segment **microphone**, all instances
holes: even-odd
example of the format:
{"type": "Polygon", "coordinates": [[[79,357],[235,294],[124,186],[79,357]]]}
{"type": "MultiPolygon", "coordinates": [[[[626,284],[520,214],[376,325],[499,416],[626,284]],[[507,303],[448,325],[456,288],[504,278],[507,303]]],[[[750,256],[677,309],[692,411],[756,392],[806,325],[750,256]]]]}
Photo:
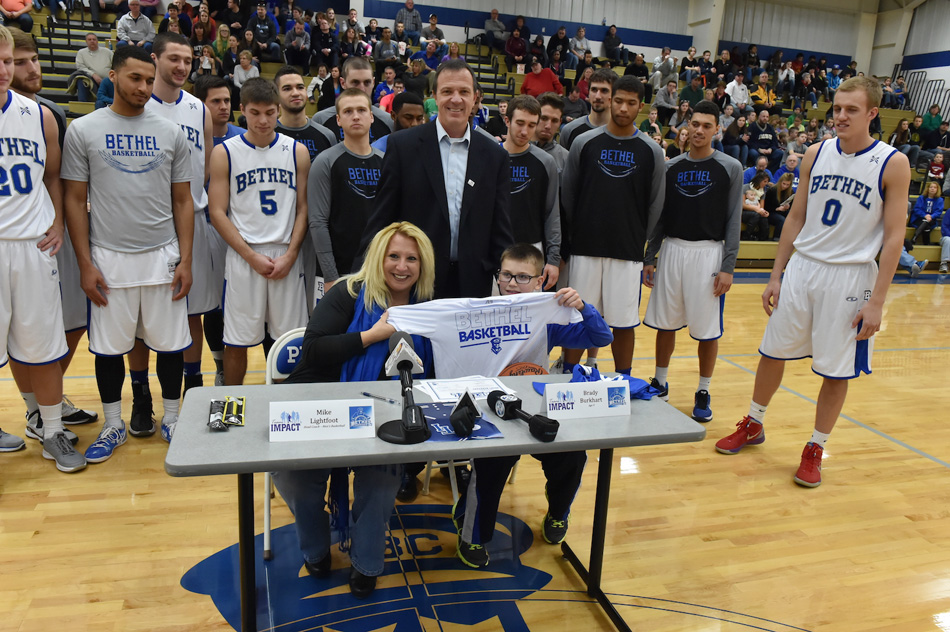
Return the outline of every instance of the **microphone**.
{"type": "Polygon", "coordinates": [[[494,390],[489,393],[487,399],[489,405],[499,417],[506,420],[515,419],[520,419],[528,423],[530,434],[541,442],[550,442],[554,440],[559,428],[559,422],[542,415],[533,415],[521,409],[522,400],[501,390],[494,390]]]}
{"type": "Polygon", "coordinates": [[[463,438],[469,437],[474,432],[475,421],[481,414],[478,408],[475,399],[467,388],[450,412],[450,422],[456,435],[463,438]]]}
{"type": "Polygon", "coordinates": [[[378,437],[388,442],[402,444],[413,444],[427,440],[431,434],[421,408],[415,404],[412,390],[413,384],[412,373],[423,373],[422,359],[415,353],[411,337],[403,332],[396,332],[389,339],[390,356],[383,367],[387,376],[399,375],[403,398],[403,409],[401,419],[388,422],[382,425],[377,433],[378,437]]]}
{"type": "Polygon", "coordinates": [[[415,352],[411,337],[407,333],[397,331],[389,338],[389,345],[390,355],[386,362],[384,367],[387,376],[401,375],[402,370],[410,374],[418,374],[423,373],[422,360],[415,352]]]}

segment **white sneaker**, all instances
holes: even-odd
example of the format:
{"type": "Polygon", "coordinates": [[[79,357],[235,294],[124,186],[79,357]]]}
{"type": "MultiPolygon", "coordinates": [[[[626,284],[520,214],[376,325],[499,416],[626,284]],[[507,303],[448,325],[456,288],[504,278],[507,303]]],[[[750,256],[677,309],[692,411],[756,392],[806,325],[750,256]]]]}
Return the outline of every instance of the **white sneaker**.
{"type": "MultiPolygon", "coordinates": [[[[27,419],[27,423],[25,429],[25,433],[27,437],[37,440],[42,444],[44,439],[44,434],[43,421],[38,410],[26,415],[27,419]]],[[[72,445],[76,445],[78,441],[78,436],[68,429],[64,431],[66,438],[70,441],[72,445]]]]}
{"type": "Polygon", "coordinates": [[[73,404],[69,398],[64,395],[62,405],[62,418],[64,425],[77,425],[89,423],[97,421],[98,417],[98,413],[78,408],[73,404]]]}
{"type": "Polygon", "coordinates": [[[161,425],[161,433],[162,437],[166,442],[170,443],[172,439],[178,420],[177,416],[175,418],[167,420],[163,418],[161,425]]]}
{"type": "Polygon", "coordinates": [[[595,369],[597,368],[597,358],[589,358],[585,361],[584,365],[590,368],[595,369]]]}
{"type": "Polygon", "coordinates": [[[939,268],[939,273],[944,274],[948,273],[949,270],[950,272],[950,262],[946,261],[942,261],[939,268]]]}
{"type": "Polygon", "coordinates": [[[224,386],[225,384],[224,374],[223,371],[217,371],[215,377],[214,386],[224,386]]]}

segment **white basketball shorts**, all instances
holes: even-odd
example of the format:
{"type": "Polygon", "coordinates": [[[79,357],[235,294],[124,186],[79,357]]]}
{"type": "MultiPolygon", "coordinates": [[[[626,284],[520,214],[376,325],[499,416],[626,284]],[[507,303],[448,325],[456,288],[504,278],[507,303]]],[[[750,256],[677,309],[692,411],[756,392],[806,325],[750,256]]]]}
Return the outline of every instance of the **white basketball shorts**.
{"type": "Polygon", "coordinates": [[[572,255],[570,259],[570,281],[583,300],[594,305],[603,316],[608,325],[613,328],[633,328],[640,324],[639,309],[643,263],[609,258],[572,255]]]}
{"type": "Polygon", "coordinates": [[[64,327],[67,332],[86,328],[88,315],[87,310],[87,298],[81,287],[79,270],[75,252],[71,241],[66,233],[62,246],[56,256],[59,271],[64,327]]]}

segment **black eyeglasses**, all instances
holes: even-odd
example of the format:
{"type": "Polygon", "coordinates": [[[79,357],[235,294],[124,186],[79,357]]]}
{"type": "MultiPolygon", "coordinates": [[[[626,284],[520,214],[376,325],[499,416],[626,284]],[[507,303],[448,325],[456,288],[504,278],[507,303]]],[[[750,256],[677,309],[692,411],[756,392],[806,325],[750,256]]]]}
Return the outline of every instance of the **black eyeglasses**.
{"type": "Polygon", "coordinates": [[[514,278],[517,284],[522,285],[527,285],[531,283],[533,279],[541,277],[543,275],[532,275],[522,274],[512,275],[511,273],[503,271],[498,271],[497,274],[498,280],[502,283],[507,284],[514,278]]]}

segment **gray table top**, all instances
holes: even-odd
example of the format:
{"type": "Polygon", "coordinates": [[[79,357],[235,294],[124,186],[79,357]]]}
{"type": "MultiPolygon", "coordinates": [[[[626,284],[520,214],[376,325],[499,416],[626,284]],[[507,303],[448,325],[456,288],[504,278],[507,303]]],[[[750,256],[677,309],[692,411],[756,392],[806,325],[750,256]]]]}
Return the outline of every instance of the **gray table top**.
{"type": "MultiPolygon", "coordinates": [[[[196,476],[427,461],[570,451],[696,441],[705,438],[705,428],[658,398],[648,401],[632,400],[630,417],[608,417],[561,420],[557,437],[553,442],[543,443],[531,437],[526,423],[519,420],[501,420],[491,411],[483,399],[478,402],[486,418],[493,422],[505,436],[500,439],[453,442],[426,442],[415,445],[393,445],[376,438],[341,440],[270,442],[268,438],[269,403],[273,401],[288,401],[362,398],[361,392],[366,391],[396,399],[399,404],[374,401],[377,428],[386,421],[401,416],[401,404],[398,381],[264,385],[193,388],[186,394],[173,440],[167,453],[165,464],[166,472],[173,476],[196,476]],[[213,432],[207,427],[210,399],[228,396],[246,396],[245,427],[232,427],[228,432],[213,432]]],[[[532,388],[532,381],[567,382],[569,375],[543,375],[499,378],[522,398],[524,411],[542,413],[543,399],[532,388]]],[[[416,403],[429,401],[416,390],[416,403]]]]}

